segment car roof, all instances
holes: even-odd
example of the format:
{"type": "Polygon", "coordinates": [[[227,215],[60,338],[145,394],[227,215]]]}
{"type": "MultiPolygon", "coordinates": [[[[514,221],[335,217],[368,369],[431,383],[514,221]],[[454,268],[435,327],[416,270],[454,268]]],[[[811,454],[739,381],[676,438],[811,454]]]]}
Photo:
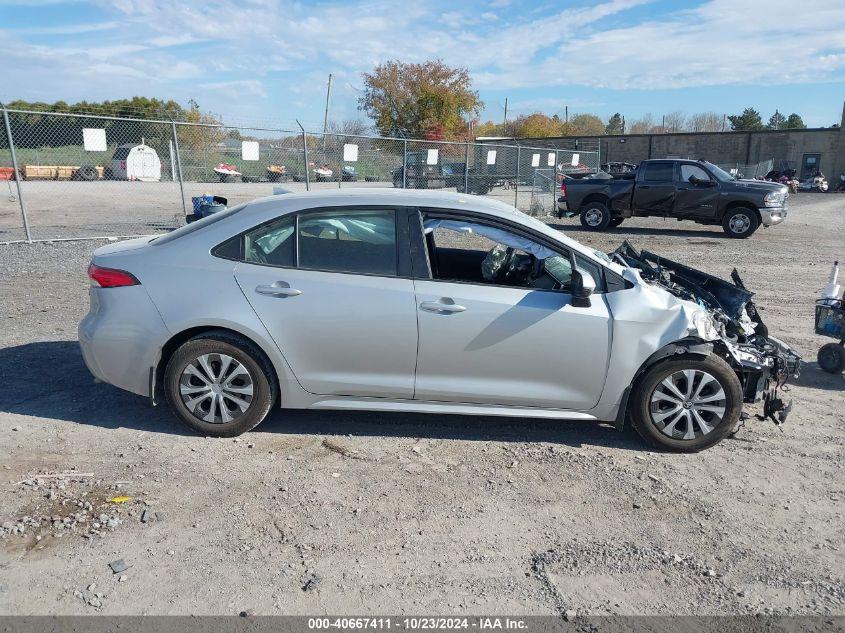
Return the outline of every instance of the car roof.
{"type": "Polygon", "coordinates": [[[541,221],[518,210],[513,206],[488,197],[435,190],[365,187],[342,188],[280,194],[261,198],[245,203],[245,208],[237,215],[240,222],[251,221],[263,221],[282,214],[323,206],[388,205],[452,209],[458,211],[468,211],[517,222],[554,239],[570,248],[606,265],[606,261],[600,259],[594,250],[579,243],[541,221]]]}

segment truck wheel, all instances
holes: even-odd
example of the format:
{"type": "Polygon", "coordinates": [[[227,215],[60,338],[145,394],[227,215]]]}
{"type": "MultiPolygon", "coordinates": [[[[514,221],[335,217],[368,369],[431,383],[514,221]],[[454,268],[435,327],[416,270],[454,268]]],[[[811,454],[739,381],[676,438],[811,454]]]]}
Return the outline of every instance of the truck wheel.
{"type": "Polygon", "coordinates": [[[834,343],[828,343],[820,348],[817,355],[817,361],[820,368],[824,371],[833,374],[838,374],[845,371],[845,345],[834,343]]]}
{"type": "Polygon", "coordinates": [[[609,209],[604,203],[596,201],[585,204],[580,212],[580,220],[583,227],[588,230],[593,231],[602,231],[608,228],[612,219],[609,209]]]}
{"type": "Polygon", "coordinates": [[[696,452],[717,444],[733,430],[739,419],[743,401],[741,384],[732,368],[720,357],[713,355],[703,358],[691,354],[672,357],[649,368],[637,383],[632,393],[629,411],[634,429],[647,442],[676,452],[696,452]]]}
{"type": "Polygon", "coordinates": [[[723,218],[722,224],[725,232],[731,238],[743,239],[749,237],[755,232],[759,225],[759,221],[755,212],[749,208],[743,207],[737,207],[726,212],[723,218]]]}
{"type": "Polygon", "coordinates": [[[612,218],[609,224],[610,227],[617,227],[622,224],[625,218],[617,217],[616,218],[612,218]]]}

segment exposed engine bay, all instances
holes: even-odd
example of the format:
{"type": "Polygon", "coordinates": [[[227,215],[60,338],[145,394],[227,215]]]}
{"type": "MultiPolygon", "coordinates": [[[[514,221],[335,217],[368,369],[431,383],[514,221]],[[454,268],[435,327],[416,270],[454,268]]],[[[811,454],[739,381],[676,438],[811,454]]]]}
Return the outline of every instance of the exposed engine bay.
{"type": "Polygon", "coordinates": [[[746,289],[735,268],[731,273],[732,283],[646,251],[638,252],[627,240],[609,255],[611,259],[625,266],[638,270],[643,280],[660,286],[679,298],[696,304],[702,308],[696,323],[699,336],[714,344],[714,351],[723,356],[735,369],[743,385],[745,402],[753,403],[763,399],[763,415],[758,417],[769,419],[778,425],[784,422],[793,403],[785,403],[778,394],[790,377],[798,377],[801,360],[797,353],[778,339],[769,336],[768,330],[752,300],[753,293],[746,289]]]}

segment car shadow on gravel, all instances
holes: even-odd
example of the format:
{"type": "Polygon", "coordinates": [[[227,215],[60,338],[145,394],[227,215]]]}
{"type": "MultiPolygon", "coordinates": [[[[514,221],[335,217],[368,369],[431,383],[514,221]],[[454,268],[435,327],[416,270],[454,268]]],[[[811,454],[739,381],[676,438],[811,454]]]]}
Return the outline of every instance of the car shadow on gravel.
{"type": "Polygon", "coordinates": [[[821,390],[834,391],[845,391],[845,374],[833,374],[826,372],[820,368],[817,362],[813,361],[808,362],[806,361],[802,363],[800,376],[794,383],[803,387],[807,387],[821,390]]]}
{"type": "MultiPolygon", "coordinates": [[[[47,341],[30,343],[0,349],[0,379],[5,388],[0,392],[0,412],[64,421],[107,429],[124,428],[156,433],[190,436],[194,434],[179,423],[166,406],[151,407],[147,399],[95,381],[84,364],[77,341],[47,341]]],[[[274,410],[254,432],[312,435],[343,435],[445,439],[474,441],[549,442],[575,447],[586,445],[610,447],[641,451],[646,447],[631,431],[619,432],[608,425],[591,422],[560,421],[518,418],[400,413],[292,410],[274,410]]]]}
{"type": "MultiPolygon", "coordinates": [[[[635,237],[644,236],[650,239],[657,237],[688,237],[726,239],[730,239],[720,227],[693,230],[645,227],[631,227],[621,226],[619,227],[605,229],[602,233],[624,237],[635,237]]],[[[578,224],[570,224],[548,223],[551,228],[567,233],[593,233],[578,224]]]]}

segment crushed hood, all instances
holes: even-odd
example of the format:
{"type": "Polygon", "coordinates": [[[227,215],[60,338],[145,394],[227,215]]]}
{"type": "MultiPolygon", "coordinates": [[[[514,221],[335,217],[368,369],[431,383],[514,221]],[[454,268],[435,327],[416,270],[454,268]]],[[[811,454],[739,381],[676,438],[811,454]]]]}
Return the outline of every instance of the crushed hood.
{"type": "Polygon", "coordinates": [[[705,309],[719,322],[724,323],[726,333],[730,338],[744,342],[755,337],[768,338],[768,331],[752,301],[754,294],[745,288],[735,268],[732,272],[732,281],[727,281],[644,250],[639,253],[627,240],[614,251],[609,254],[611,258],[631,268],[637,269],[644,280],[658,284],[677,297],[693,302],[705,309]]]}

